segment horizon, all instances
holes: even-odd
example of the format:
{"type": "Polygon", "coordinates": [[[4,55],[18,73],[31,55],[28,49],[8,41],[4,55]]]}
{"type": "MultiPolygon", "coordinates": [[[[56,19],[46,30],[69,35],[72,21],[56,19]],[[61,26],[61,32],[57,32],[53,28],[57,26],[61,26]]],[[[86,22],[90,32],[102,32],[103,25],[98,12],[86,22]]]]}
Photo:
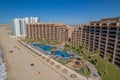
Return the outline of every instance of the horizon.
{"type": "Polygon", "coordinates": [[[12,24],[12,20],[17,17],[18,18],[31,17],[38,17],[40,18],[40,22],[47,23],[51,22],[54,23],[62,23],[70,25],[84,24],[88,24],[91,21],[97,21],[104,18],[109,18],[116,17],[120,16],[120,9],[119,11],[120,4],[119,6],[120,0],[86,0],[9,0],[3,0],[1,1],[0,2],[0,8],[2,11],[0,17],[1,17],[0,22],[0,24],[12,24]]]}

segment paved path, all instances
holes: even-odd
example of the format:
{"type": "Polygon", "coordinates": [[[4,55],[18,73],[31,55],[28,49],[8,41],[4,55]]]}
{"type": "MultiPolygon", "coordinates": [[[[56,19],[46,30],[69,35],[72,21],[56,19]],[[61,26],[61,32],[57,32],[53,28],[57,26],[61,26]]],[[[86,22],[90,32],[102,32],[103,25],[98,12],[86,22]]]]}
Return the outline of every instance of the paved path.
{"type": "Polygon", "coordinates": [[[101,77],[99,75],[97,70],[94,65],[87,61],[85,63],[88,67],[90,70],[91,74],[91,78],[95,80],[101,80],[101,77]],[[99,76],[95,76],[95,74],[97,75],[99,76]]]}

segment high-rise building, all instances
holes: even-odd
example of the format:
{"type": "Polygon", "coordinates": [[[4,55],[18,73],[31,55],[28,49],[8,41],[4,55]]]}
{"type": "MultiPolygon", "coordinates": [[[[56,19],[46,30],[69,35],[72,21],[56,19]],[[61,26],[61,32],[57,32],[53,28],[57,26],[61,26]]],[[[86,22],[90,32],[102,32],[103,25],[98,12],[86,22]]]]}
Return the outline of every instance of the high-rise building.
{"type": "Polygon", "coordinates": [[[120,66],[120,17],[117,17],[113,18],[102,19],[99,21],[95,21],[91,22],[87,25],[78,25],[78,27],[72,32],[72,36],[71,43],[75,45],[81,45],[82,43],[86,43],[89,49],[90,50],[94,52],[95,51],[98,49],[100,51],[101,55],[101,56],[105,57],[106,54],[110,54],[111,56],[111,60],[112,58],[113,63],[119,64],[120,66]]]}
{"type": "Polygon", "coordinates": [[[13,35],[15,36],[22,37],[26,36],[26,31],[25,33],[26,29],[25,31],[25,25],[29,23],[35,23],[39,22],[39,18],[37,17],[29,17],[31,18],[25,17],[27,18],[15,18],[13,21],[13,35]]]}
{"type": "Polygon", "coordinates": [[[48,23],[38,23],[34,24],[26,24],[26,34],[27,36],[25,37],[32,39],[46,39],[53,40],[57,40],[61,42],[69,41],[68,40],[68,27],[67,29],[68,26],[64,24],[60,24],[48,23]]]}

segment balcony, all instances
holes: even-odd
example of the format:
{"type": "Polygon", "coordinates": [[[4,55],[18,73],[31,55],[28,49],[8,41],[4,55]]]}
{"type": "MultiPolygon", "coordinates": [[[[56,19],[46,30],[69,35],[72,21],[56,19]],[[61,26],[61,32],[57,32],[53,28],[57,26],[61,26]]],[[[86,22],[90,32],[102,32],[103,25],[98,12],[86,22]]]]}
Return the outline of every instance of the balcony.
{"type": "Polygon", "coordinates": [[[120,61],[120,57],[119,56],[115,56],[115,60],[116,58],[119,62],[120,61]]]}
{"type": "Polygon", "coordinates": [[[101,38],[106,38],[108,36],[102,35],[101,34],[101,38]]]}
{"type": "Polygon", "coordinates": [[[101,42],[102,42],[106,43],[106,38],[101,38],[101,42]]]}
{"type": "Polygon", "coordinates": [[[117,50],[120,50],[120,47],[117,47],[117,50]]]}
{"type": "Polygon", "coordinates": [[[99,46],[101,47],[99,48],[104,50],[105,48],[105,46],[99,46]]]}
{"type": "Polygon", "coordinates": [[[113,49],[114,47],[114,45],[108,45],[110,44],[107,45],[108,47],[113,49]]]}
{"type": "Polygon", "coordinates": [[[111,49],[112,48],[107,48],[108,53],[109,52],[113,52],[113,48],[111,49]]]}
{"type": "Polygon", "coordinates": [[[104,50],[100,49],[100,53],[104,54],[104,50]]]}
{"type": "Polygon", "coordinates": [[[107,53],[111,54],[112,55],[113,54],[113,50],[107,49],[107,53]]]}
{"type": "Polygon", "coordinates": [[[115,54],[120,56],[120,52],[115,52],[117,53],[115,54]]]}
{"type": "Polygon", "coordinates": [[[115,60],[115,62],[116,64],[120,64],[120,61],[115,60]]]}
{"type": "Polygon", "coordinates": [[[99,43],[97,42],[99,42],[99,38],[95,38],[95,42],[99,43]]]}
{"type": "Polygon", "coordinates": [[[98,42],[94,42],[94,44],[98,46],[99,43],[98,42]]]}
{"type": "Polygon", "coordinates": [[[104,43],[100,43],[100,46],[105,46],[105,44],[104,43]]]}

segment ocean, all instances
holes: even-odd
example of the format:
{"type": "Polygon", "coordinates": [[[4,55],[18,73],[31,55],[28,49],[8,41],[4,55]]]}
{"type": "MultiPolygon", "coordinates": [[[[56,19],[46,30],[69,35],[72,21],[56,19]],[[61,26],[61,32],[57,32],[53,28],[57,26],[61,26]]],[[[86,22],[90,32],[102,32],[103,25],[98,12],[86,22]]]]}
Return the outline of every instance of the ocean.
{"type": "Polygon", "coordinates": [[[3,63],[2,58],[2,53],[3,55],[1,48],[0,51],[0,80],[6,80],[7,76],[6,74],[7,74],[6,70],[5,63],[3,63]]]}

